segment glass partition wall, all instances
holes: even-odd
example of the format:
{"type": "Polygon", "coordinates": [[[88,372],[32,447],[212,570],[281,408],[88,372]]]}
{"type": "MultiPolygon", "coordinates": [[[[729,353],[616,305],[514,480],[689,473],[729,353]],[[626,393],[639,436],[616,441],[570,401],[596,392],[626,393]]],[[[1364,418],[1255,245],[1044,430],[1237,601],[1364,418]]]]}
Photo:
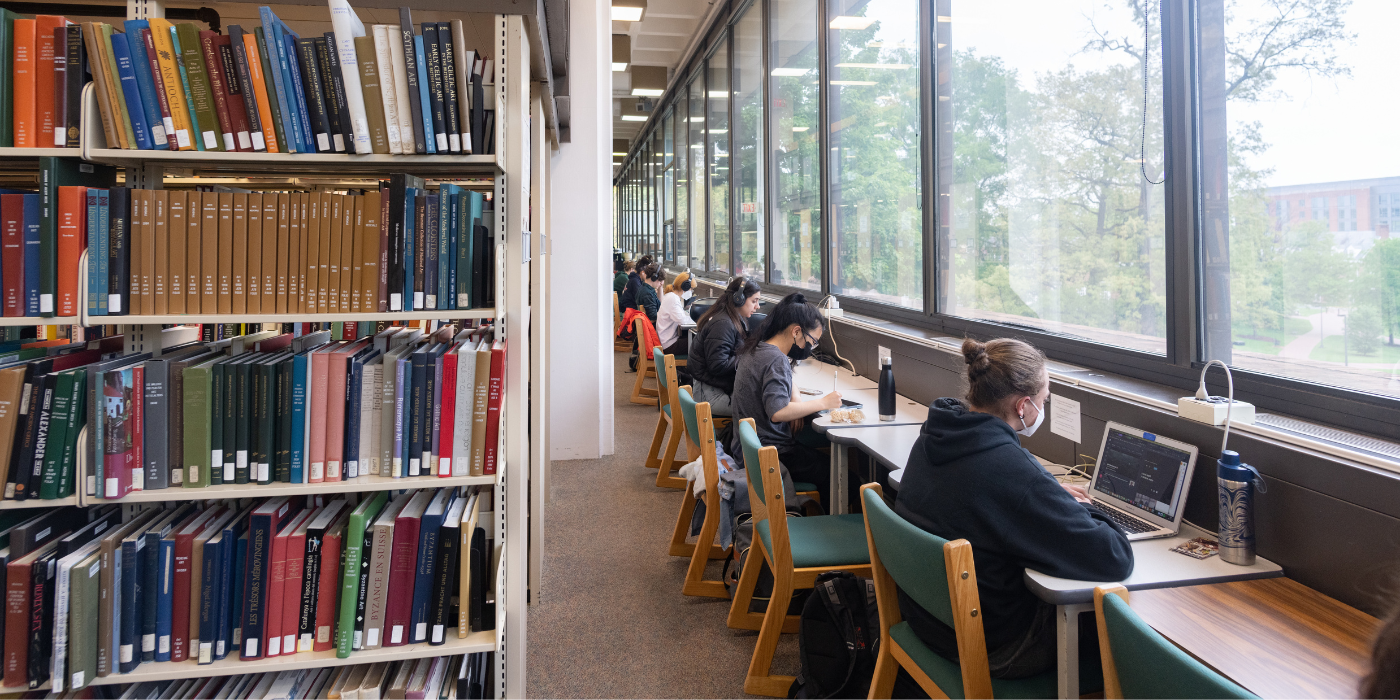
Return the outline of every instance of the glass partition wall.
{"type": "Polygon", "coordinates": [[[1400,175],[1387,166],[1400,149],[1386,118],[1400,103],[1388,85],[1386,28],[1400,24],[1400,4],[1384,0],[1286,4],[1260,0],[727,0],[698,51],[675,74],[616,178],[616,244],[629,254],[662,253],[668,264],[721,284],[731,275],[750,275],[775,295],[797,290],[836,295],[850,312],[953,335],[1013,335],[1029,339],[1055,357],[1186,389],[1205,360],[1220,358],[1236,369],[1236,388],[1274,410],[1400,438],[1400,242],[1400,175]],[[1230,57],[1263,56],[1257,66],[1230,57]]]}

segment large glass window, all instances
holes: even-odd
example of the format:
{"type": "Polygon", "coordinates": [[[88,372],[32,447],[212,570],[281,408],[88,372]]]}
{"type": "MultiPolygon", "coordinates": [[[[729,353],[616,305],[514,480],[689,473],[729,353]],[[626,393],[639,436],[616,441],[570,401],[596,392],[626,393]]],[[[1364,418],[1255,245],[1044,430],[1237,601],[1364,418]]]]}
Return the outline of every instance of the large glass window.
{"type": "Polygon", "coordinates": [[[707,269],[704,261],[707,241],[707,181],[706,172],[707,160],[705,146],[705,97],[703,72],[698,72],[688,87],[688,107],[689,117],[687,126],[689,147],[690,181],[690,266],[697,270],[707,269]]]}
{"type": "Polygon", "coordinates": [[[770,83],[773,99],[770,105],[773,167],[769,170],[774,180],[772,255],[772,281],[781,284],[819,290],[821,282],[820,164],[818,19],[820,11],[816,0],[770,0],[770,83]]]}
{"type": "Polygon", "coordinates": [[[707,62],[708,134],[710,239],[708,269],[718,272],[730,272],[730,191],[729,105],[730,101],[728,66],[728,52],[729,38],[726,34],[707,62]]]}
{"type": "Polygon", "coordinates": [[[674,200],[675,211],[674,220],[676,246],[675,259],[676,264],[681,267],[689,267],[689,202],[688,185],[689,181],[687,135],[687,101],[683,93],[676,103],[670,129],[673,152],[673,169],[675,185],[674,200]]]}
{"type": "Polygon", "coordinates": [[[763,165],[766,160],[766,147],[763,137],[764,90],[762,1],[751,5],[734,27],[734,53],[733,90],[735,107],[733,124],[734,166],[734,201],[738,251],[735,274],[758,280],[765,279],[765,205],[763,193],[763,165]]]}
{"type": "Polygon", "coordinates": [[[828,55],[830,142],[828,181],[834,238],[830,286],[833,292],[906,307],[923,309],[923,229],[920,174],[920,54],[918,20],[923,3],[913,0],[831,0],[829,6],[828,55]]]}
{"type": "Polygon", "coordinates": [[[1389,136],[1400,99],[1389,89],[1393,26],[1400,26],[1400,3],[1387,0],[1287,4],[1259,0],[1199,0],[1202,186],[1218,182],[1218,205],[1202,210],[1203,244],[1211,255],[1206,267],[1206,354],[1243,368],[1381,395],[1400,396],[1400,240],[1392,236],[1400,187],[1395,165],[1400,156],[1400,141],[1389,136]],[[1228,249],[1211,248],[1214,230],[1228,230],[1228,249]],[[1293,216],[1268,218],[1267,210],[1286,211],[1283,201],[1298,207],[1293,216]]]}
{"type": "Polygon", "coordinates": [[[660,136],[661,148],[662,185],[660,206],[664,240],[665,260],[674,264],[676,257],[675,181],[674,154],[674,114],[665,117],[660,136]]]}
{"type": "Polygon", "coordinates": [[[1145,39],[1141,2],[1082,0],[985,0],[974,5],[940,0],[935,35],[939,50],[939,72],[951,78],[939,86],[939,170],[941,271],[940,308],[949,314],[1023,325],[1148,352],[1165,353],[1165,242],[1160,24],[1156,11],[1148,13],[1145,39]]]}

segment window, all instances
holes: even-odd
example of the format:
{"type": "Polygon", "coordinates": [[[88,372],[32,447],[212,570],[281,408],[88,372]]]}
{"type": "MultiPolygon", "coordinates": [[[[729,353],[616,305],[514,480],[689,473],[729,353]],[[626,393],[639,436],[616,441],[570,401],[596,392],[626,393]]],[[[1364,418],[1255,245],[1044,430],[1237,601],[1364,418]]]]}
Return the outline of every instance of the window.
{"type": "Polygon", "coordinates": [[[709,164],[709,190],[710,233],[708,270],[727,273],[730,269],[730,214],[729,101],[728,51],[729,39],[727,35],[718,42],[718,47],[710,56],[707,63],[707,86],[708,117],[707,128],[709,164]]]}
{"type": "Polygon", "coordinates": [[[662,170],[660,200],[661,217],[664,242],[665,260],[670,263],[674,263],[676,258],[675,180],[673,127],[674,115],[670,113],[663,121],[661,130],[658,140],[662,146],[659,155],[662,170]]]}
{"type": "Polygon", "coordinates": [[[1390,30],[1400,20],[1400,6],[1388,0],[1356,0],[1348,4],[1300,3],[1284,10],[1268,0],[1201,0],[1201,55],[1217,62],[1200,66],[1202,112],[1221,107],[1229,121],[1202,124],[1202,138],[1227,145],[1201,161],[1203,184],[1227,174],[1229,247],[1226,266],[1229,284],[1207,289],[1205,312],[1228,322],[1206,325],[1206,355],[1253,371],[1392,397],[1400,396],[1400,347],[1394,338],[1400,329],[1400,241],[1375,229],[1394,221],[1396,196],[1378,195],[1378,219],[1359,217],[1357,201],[1369,203],[1377,188],[1393,193],[1400,180],[1393,175],[1400,142],[1385,137],[1392,125],[1380,114],[1393,113],[1394,99],[1388,91],[1375,89],[1376,71],[1385,62],[1390,30]],[[1257,215],[1271,194],[1282,192],[1308,204],[1310,216],[1289,221],[1278,233],[1265,230],[1257,215]],[[1269,55],[1268,64],[1247,71],[1224,56],[1269,55]],[[1332,203],[1337,207],[1335,225],[1330,218],[1332,203]]]}
{"type": "Polygon", "coordinates": [[[922,3],[912,0],[830,0],[827,58],[829,127],[828,184],[834,237],[830,289],[835,293],[906,307],[923,309],[923,226],[920,165],[921,145],[919,67],[921,63],[918,23],[922,3]]]}
{"type": "Polygon", "coordinates": [[[770,19],[770,84],[773,96],[770,106],[772,145],[769,151],[774,162],[769,172],[774,180],[772,214],[772,282],[807,289],[821,289],[820,130],[819,122],[818,11],[817,0],[771,0],[770,19]]]}
{"type": "Polygon", "coordinates": [[[1312,218],[1317,221],[1328,222],[1328,210],[1326,197],[1314,197],[1312,200],[1313,213],[1312,218]]]}
{"type": "Polygon", "coordinates": [[[673,168],[675,183],[674,201],[675,205],[674,221],[676,244],[675,263],[681,267],[690,267],[689,226],[689,180],[687,134],[688,108],[685,96],[681,95],[676,105],[668,132],[671,136],[674,155],[673,168]]]}
{"type": "Polygon", "coordinates": [[[1289,224],[1288,207],[1288,199],[1277,199],[1275,202],[1275,230],[1279,231],[1289,224]]]}
{"type": "Polygon", "coordinates": [[[962,317],[1019,325],[1152,353],[1166,353],[1165,222],[1164,189],[1164,182],[1160,23],[1154,12],[1148,15],[1147,105],[1144,109],[1143,17],[1124,2],[992,0],[971,4],[940,2],[935,31],[940,72],[951,76],[938,90],[939,177],[940,309],[962,317]]]}
{"type": "Polygon", "coordinates": [[[708,219],[706,176],[707,164],[704,127],[705,113],[704,75],[698,71],[688,88],[688,130],[690,174],[690,200],[691,230],[690,267],[699,270],[706,269],[705,254],[707,241],[708,219]]]}
{"type": "Polygon", "coordinates": [[[733,94],[734,98],[733,134],[734,156],[734,198],[737,250],[734,274],[762,281],[765,277],[765,204],[763,194],[763,165],[766,160],[766,145],[763,138],[764,84],[763,57],[762,0],[751,4],[734,27],[733,38],[734,46],[733,94]]]}

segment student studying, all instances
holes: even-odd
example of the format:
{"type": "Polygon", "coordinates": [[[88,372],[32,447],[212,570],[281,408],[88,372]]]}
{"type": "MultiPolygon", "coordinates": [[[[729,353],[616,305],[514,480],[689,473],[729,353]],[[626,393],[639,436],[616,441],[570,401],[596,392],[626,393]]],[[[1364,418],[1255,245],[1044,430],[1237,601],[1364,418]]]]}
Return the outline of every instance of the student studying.
{"type": "MultiPolygon", "coordinates": [[[[948,540],[967,539],[973,547],[991,677],[1022,678],[1055,668],[1056,654],[1054,607],[1037,599],[1022,581],[1026,567],[1072,579],[1118,581],[1131,574],[1135,560],[1127,538],[1110,519],[1093,506],[1083,487],[1058,483],[1019,442],[1017,435],[1031,436],[1043,424],[1050,383],[1044,357],[1038,350],[1019,340],[997,339],[982,343],[969,339],[962,344],[969,387],[964,399],[942,398],[935,400],[908,461],[894,511],[921,529],[948,540]]],[[[957,643],[952,630],[901,592],[900,611],[924,644],[945,657],[956,658],[957,643]]],[[[1098,651],[1081,648],[1081,659],[1098,659],[1098,651]]],[[[1095,635],[1081,634],[1081,642],[1096,643],[1095,635]]]]}
{"type": "MultiPolygon", "coordinates": [[[[795,361],[809,358],[823,334],[822,319],[815,306],[807,303],[803,293],[793,293],[784,298],[768,315],[761,329],[749,338],[739,355],[731,400],[734,419],[753,418],[761,445],[777,447],[780,460],[793,480],[815,484],[823,502],[829,504],[830,461],[828,455],[800,440],[799,435],[805,428],[805,419],[819,412],[841,406],[841,395],[833,391],[811,400],[800,400],[792,380],[792,366],[795,361]]],[[[736,430],[728,446],[733,454],[742,454],[736,430]]]]}
{"type": "Polygon", "coordinates": [[[681,326],[688,318],[685,309],[687,301],[692,295],[689,273],[681,272],[673,280],[662,297],[657,317],[657,331],[665,354],[672,354],[679,357],[687,355],[688,345],[687,335],[681,332],[681,326]]]}
{"type": "Polygon", "coordinates": [[[710,403],[712,416],[732,416],[730,395],[733,391],[739,353],[749,333],[748,322],[759,306],[760,286],[744,277],[736,277],[730,281],[723,293],[697,321],[695,343],[689,349],[687,369],[693,379],[692,387],[696,401],[710,403]]]}

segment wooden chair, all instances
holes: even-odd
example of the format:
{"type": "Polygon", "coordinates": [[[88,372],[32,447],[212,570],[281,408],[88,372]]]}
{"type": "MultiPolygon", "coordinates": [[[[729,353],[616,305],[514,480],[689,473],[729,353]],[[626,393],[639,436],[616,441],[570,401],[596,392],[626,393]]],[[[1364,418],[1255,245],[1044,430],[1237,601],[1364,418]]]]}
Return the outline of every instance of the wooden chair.
{"type": "Polygon", "coordinates": [[[719,474],[714,427],[708,402],[695,403],[689,387],[685,385],[676,392],[690,447],[695,447],[701,461],[706,487],[704,498],[706,509],[700,532],[694,544],[686,542],[697,501],[692,487],[688,482],[669,548],[670,556],[690,556],[690,562],[681,592],[685,595],[724,598],[730,597],[723,581],[703,579],[707,560],[726,558],[729,549],[715,544],[720,519],[719,474]]]}
{"type": "Polygon", "coordinates": [[[651,348],[640,347],[645,345],[643,331],[642,318],[638,317],[633,319],[634,329],[639,345],[639,353],[637,363],[637,374],[630,400],[632,403],[644,405],[658,405],[659,392],[657,388],[645,385],[645,379],[658,377],[651,355],[651,348]]]}
{"type": "Polygon", "coordinates": [[[744,685],[746,693],[785,698],[794,677],[770,674],[771,663],[781,632],[797,632],[797,617],[786,615],[794,589],[813,588],[818,574],[830,571],[846,571],[865,577],[870,576],[871,567],[860,515],[829,515],[788,519],[777,448],[760,446],[752,418],[745,418],[737,425],[747,474],[753,522],[754,546],[746,559],[729,615],[729,627],[745,628],[745,619],[756,615],[749,608],[762,565],[766,562],[774,577],[773,591],[759,628],[759,634],[744,685]]]}
{"type": "Polygon", "coordinates": [[[874,578],[880,622],[880,646],[868,698],[890,698],[899,667],[903,667],[932,698],[998,698],[1055,698],[1057,691],[1055,670],[1027,678],[1008,680],[990,678],[972,547],[966,539],[948,541],[923,530],[903,519],[886,504],[879,484],[867,484],[861,487],[866,536],[874,578]],[[902,618],[896,590],[902,590],[933,616],[955,630],[959,661],[951,661],[929,649],[902,618]]]}
{"type": "Polygon", "coordinates": [[[684,431],[684,422],[679,420],[680,408],[677,390],[677,377],[674,355],[665,355],[660,347],[654,347],[651,352],[652,365],[657,367],[657,388],[660,410],[645,464],[645,468],[658,470],[656,481],[657,487],[686,488],[688,483],[683,477],[671,476],[671,472],[685,465],[686,461],[675,459],[684,431]],[[669,431],[669,436],[660,455],[658,453],[669,431]]]}
{"type": "Polygon", "coordinates": [[[1129,606],[1128,590],[1120,584],[1098,586],[1093,593],[1106,698],[1253,698],[1257,697],[1196,660],[1148,626],[1129,606]]]}
{"type": "Polygon", "coordinates": [[[614,326],[613,334],[614,338],[614,346],[615,352],[629,352],[632,346],[631,342],[617,339],[617,335],[620,331],[623,323],[618,293],[613,292],[614,326]]]}

